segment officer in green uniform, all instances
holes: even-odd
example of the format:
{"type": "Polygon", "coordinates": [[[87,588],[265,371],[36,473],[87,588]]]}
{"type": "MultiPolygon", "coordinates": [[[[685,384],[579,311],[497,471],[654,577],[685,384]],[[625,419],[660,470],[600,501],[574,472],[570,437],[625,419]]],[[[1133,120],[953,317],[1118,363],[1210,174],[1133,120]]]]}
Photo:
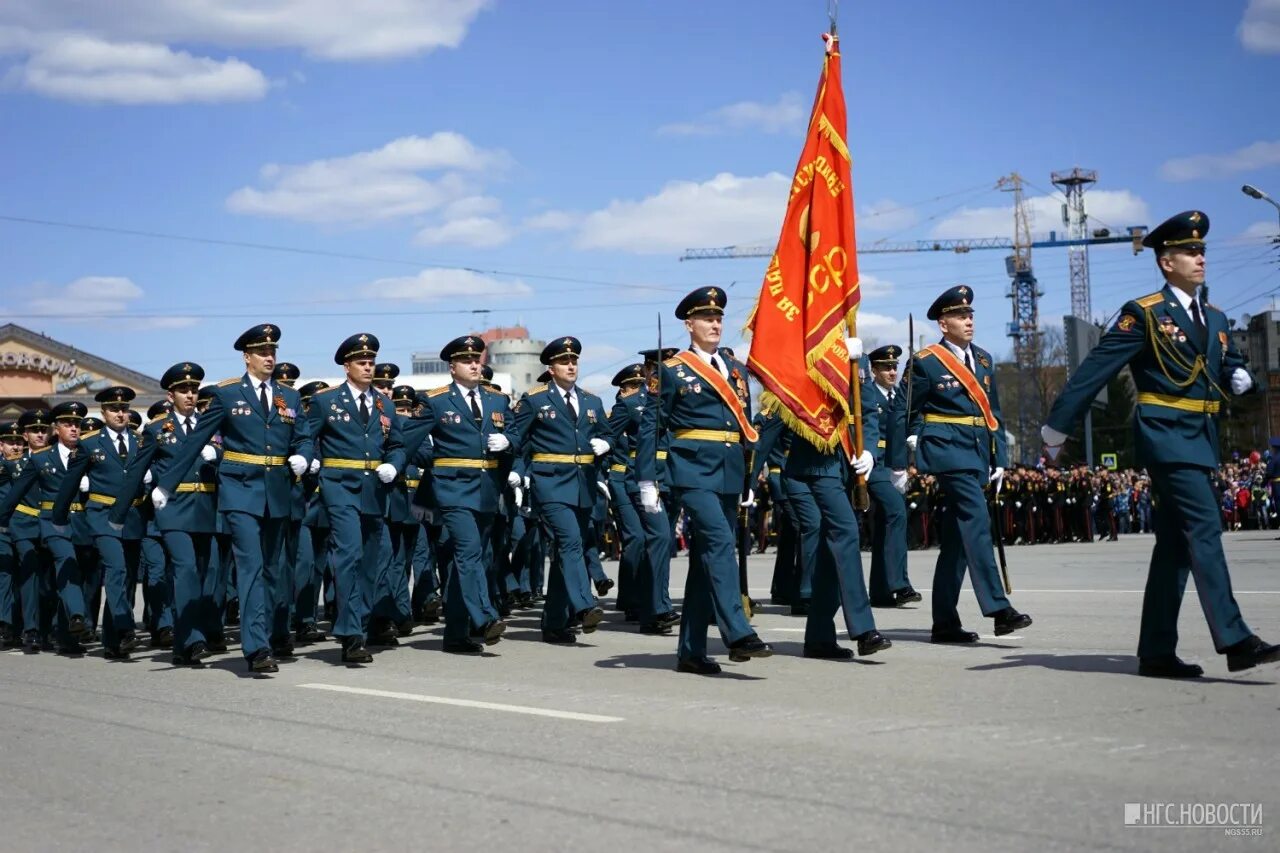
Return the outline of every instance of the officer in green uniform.
{"type": "Polygon", "coordinates": [[[589,528],[597,493],[596,474],[597,459],[608,453],[613,443],[602,400],[577,386],[578,364],[582,347],[579,339],[569,336],[552,340],[539,356],[551,373],[551,382],[528,389],[514,407],[512,439],[527,465],[532,500],[543,526],[550,532],[554,551],[542,619],[542,640],[554,644],[576,643],[575,627],[580,625],[583,633],[593,633],[604,615],[592,595],[585,551],[592,539],[589,528]]]}
{"type": "Polygon", "coordinates": [[[393,392],[395,379],[400,375],[400,368],[394,363],[381,362],[375,364],[372,382],[374,388],[380,392],[390,397],[393,392]]]}
{"type": "Polygon", "coordinates": [[[1232,343],[1225,313],[1208,303],[1205,291],[1205,241],[1210,221],[1205,213],[1192,209],[1169,218],[1145,237],[1142,245],[1152,249],[1165,282],[1163,289],[1124,304],[1114,325],[1076,371],[1055,402],[1041,433],[1053,458],[1100,389],[1127,365],[1138,393],[1134,427],[1138,460],[1150,473],[1154,504],[1155,543],[1146,584],[1138,649],[1140,675],[1191,679],[1204,673],[1200,666],[1182,661],[1176,656],[1178,614],[1188,576],[1192,576],[1217,651],[1226,656],[1230,672],[1280,660],[1280,646],[1265,643],[1246,626],[1234,596],[1221,540],[1221,523],[1213,481],[1219,462],[1218,417],[1225,397],[1253,392],[1258,387],[1232,343]]]}
{"type": "MultiPolygon", "coordinates": [[[[18,561],[12,538],[8,532],[0,533],[0,647],[8,647],[21,644],[22,624],[21,610],[16,603],[20,586],[17,569],[18,561]]],[[[22,457],[27,445],[15,421],[0,422],[0,502],[4,498],[14,474],[11,463],[22,457]]]]}
{"type": "MultiPolygon", "coordinates": [[[[325,569],[329,562],[328,538],[329,534],[329,522],[319,492],[318,473],[307,472],[300,478],[302,518],[298,536],[298,550],[293,579],[293,627],[296,641],[303,644],[317,642],[324,639],[325,633],[317,624],[318,601],[325,569]]],[[[305,415],[313,395],[331,386],[322,381],[312,381],[298,389],[305,415]]]]}
{"type": "Polygon", "coordinates": [[[907,574],[907,509],[903,495],[892,486],[890,470],[884,466],[889,433],[905,429],[905,406],[897,406],[898,386],[898,362],[903,350],[894,344],[877,348],[868,354],[871,376],[863,385],[861,396],[864,418],[877,420],[879,438],[874,450],[876,464],[866,481],[872,502],[870,523],[872,553],[869,586],[871,605],[877,607],[898,607],[923,600],[912,587],[907,574]]]}
{"type": "Polygon", "coordinates": [[[1000,637],[1031,625],[1031,618],[1013,608],[1006,597],[994,556],[989,513],[982,487],[989,483],[998,491],[1007,461],[1007,445],[995,379],[995,366],[990,354],[973,344],[973,290],[961,284],[942,293],[928,310],[928,319],[938,321],[943,340],[915,354],[909,380],[911,403],[904,442],[890,435],[889,459],[895,488],[905,493],[908,448],[916,447],[918,471],[935,475],[945,504],[932,596],[932,643],[976,643],[980,635],[963,629],[957,608],[963,577],[967,567],[982,613],[994,619],[994,633],[1000,637]]]}
{"type": "MultiPolygon", "coordinates": [[[[41,582],[51,571],[51,556],[41,545],[38,493],[32,488],[26,497],[13,505],[14,510],[8,523],[0,516],[0,527],[8,526],[7,535],[12,542],[15,557],[13,588],[20,614],[14,621],[15,633],[20,630],[24,654],[39,653],[41,646],[41,582]]],[[[15,425],[22,440],[21,454],[1,462],[11,488],[24,469],[30,465],[31,454],[49,446],[51,417],[47,409],[32,409],[21,414],[15,425]]],[[[9,493],[7,489],[0,497],[0,506],[6,506],[9,493]]]]}

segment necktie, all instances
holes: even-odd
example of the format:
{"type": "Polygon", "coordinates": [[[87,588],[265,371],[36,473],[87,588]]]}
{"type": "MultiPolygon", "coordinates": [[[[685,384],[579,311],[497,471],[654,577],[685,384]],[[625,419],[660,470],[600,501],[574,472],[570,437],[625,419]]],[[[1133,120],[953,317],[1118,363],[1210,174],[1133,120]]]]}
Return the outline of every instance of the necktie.
{"type": "Polygon", "coordinates": [[[370,415],[367,399],[367,393],[362,393],[360,396],[360,406],[359,411],[362,424],[367,426],[370,415]]]}
{"type": "Polygon", "coordinates": [[[567,409],[571,417],[575,422],[578,418],[578,413],[572,401],[571,392],[565,391],[565,401],[567,409]]]}
{"type": "Polygon", "coordinates": [[[264,418],[269,417],[268,398],[265,382],[260,382],[260,402],[262,413],[264,418]]]}
{"type": "Polygon", "coordinates": [[[966,349],[964,355],[964,360],[965,366],[971,373],[973,369],[971,360],[970,355],[968,349],[966,349]]]}
{"type": "Polygon", "coordinates": [[[713,354],[710,359],[710,363],[712,367],[717,373],[723,373],[719,360],[713,354]]]}
{"type": "Polygon", "coordinates": [[[474,389],[469,392],[470,406],[474,419],[477,423],[481,422],[483,418],[481,409],[478,403],[477,397],[477,393],[474,389]]]}
{"type": "Polygon", "coordinates": [[[118,450],[119,454],[122,459],[127,458],[128,452],[127,447],[123,433],[118,433],[118,450]]]}
{"type": "Polygon", "coordinates": [[[190,417],[186,417],[183,421],[184,427],[184,436],[190,434],[192,429],[192,423],[190,417]]]}
{"type": "Polygon", "coordinates": [[[1198,332],[1203,336],[1205,328],[1198,300],[1193,298],[1191,302],[1191,315],[1198,332]]]}
{"type": "Polygon", "coordinates": [[[888,395],[887,398],[889,403],[892,404],[894,400],[894,391],[891,387],[888,391],[888,395]]]}

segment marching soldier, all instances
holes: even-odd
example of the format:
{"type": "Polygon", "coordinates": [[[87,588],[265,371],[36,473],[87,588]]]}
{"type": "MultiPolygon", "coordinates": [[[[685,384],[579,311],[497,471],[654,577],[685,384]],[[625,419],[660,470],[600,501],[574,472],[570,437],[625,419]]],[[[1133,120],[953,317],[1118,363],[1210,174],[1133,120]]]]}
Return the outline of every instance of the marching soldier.
{"type": "MultiPolygon", "coordinates": [[[[12,520],[7,522],[0,509],[0,528],[8,527],[7,536],[12,542],[15,558],[13,589],[19,605],[19,617],[14,617],[15,633],[20,631],[24,654],[39,653],[41,646],[41,579],[48,576],[50,560],[48,552],[41,546],[38,493],[31,489],[26,497],[13,505],[12,520]]],[[[51,417],[45,408],[25,411],[15,424],[22,441],[21,453],[1,462],[12,490],[24,468],[30,466],[30,454],[49,446],[51,417]]],[[[0,506],[7,506],[8,490],[0,496],[0,506]]]]}
{"type": "Polygon", "coordinates": [[[931,306],[926,316],[938,322],[943,340],[915,354],[910,381],[911,405],[904,442],[891,441],[890,458],[896,489],[906,490],[907,448],[915,448],[919,471],[935,475],[945,511],[941,516],[940,551],[936,564],[932,598],[933,624],[930,640],[935,643],[976,643],[980,635],[963,629],[957,608],[962,581],[967,568],[983,614],[994,619],[994,633],[999,637],[1032,625],[1031,617],[1014,609],[1006,597],[994,556],[990,519],[983,488],[989,481],[997,492],[1007,463],[1006,439],[1000,412],[994,365],[989,354],[972,343],[974,327],[971,289],[963,284],[946,290],[931,306]]]}
{"type": "MultiPolygon", "coordinates": [[[[317,612],[322,582],[329,562],[329,523],[318,488],[318,473],[307,472],[300,478],[303,512],[298,538],[298,553],[293,575],[293,625],[295,640],[302,645],[324,640],[325,634],[318,626],[317,612]]],[[[305,416],[309,412],[310,402],[315,394],[331,386],[322,381],[312,381],[298,389],[305,416]]]]}
{"type": "Polygon", "coordinates": [[[1197,592],[1217,651],[1227,657],[1228,670],[1235,672],[1280,659],[1280,646],[1266,643],[1248,629],[1234,596],[1221,540],[1221,523],[1212,478],[1219,464],[1218,415],[1227,393],[1239,396],[1256,390],[1256,383],[1233,344],[1224,312],[1208,304],[1205,292],[1205,242],[1210,220],[1201,211],[1186,211],[1167,220],[1143,238],[1143,245],[1152,249],[1166,284],[1161,290],[1125,303],[1116,322],[1073,375],[1055,402],[1041,433],[1053,458],[1098,391],[1125,366],[1129,366],[1138,394],[1134,425],[1138,458],[1150,471],[1156,535],[1145,592],[1138,652],[1139,674],[1152,677],[1193,678],[1204,674],[1200,666],[1181,661],[1176,655],[1178,614],[1188,575],[1194,575],[1197,592]]]}
{"type": "MultiPolygon", "coordinates": [[[[874,418],[880,439],[875,443],[874,457],[875,465],[866,480],[872,502],[870,524],[871,537],[870,602],[875,607],[899,607],[922,600],[922,596],[912,588],[907,572],[907,509],[903,494],[892,486],[889,469],[884,465],[889,434],[905,428],[905,404],[896,406],[898,390],[898,362],[903,350],[895,345],[886,345],[871,351],[868,356],[871,377],[863,386],[861,395],[864,423],[874,418]]],[[[904,437],[898,434],[894,441],[902,441],[904,437]]]]}
{"type": "Polygon", "coordinates": [[[575,337],[563,337],[548,344],[539,357],[550,368],[551,382],[528,389],[515,406],[512,439],[527,463],[532,499],[544,527],[551,532],[554,550],[542,620],[542,639],[551,644],[576,643],[575,624],[585,633],[593,633],[604,615],[592,595],[585,550],[593,540],[589,528],[597,492],[596,461],[611,449],[611,433],[601,399],[580,389],[576,384],[581,344],[575,337]]]}
{"type": "MultiPolygon", "coordinates": [[[[453,653],[480,654],[484,647],[471,638],[476,637],[489,646],[499,641],[506,627],[489,595],[488,573],[491,562],[491,531],[503,486],[500,469],[503,456],[510,453],[512,443],[506,434],[510,414],[507,396],[480,386],[484,342],[474,335],[451,340],[442,350],[439,358],[449,364],[453,382],[420,396],[421,410],[405,427],[405,453],[411,458],[429,436],[433,446],[428,509],[441,519],[449,538],[450,566],[440,565],[442,576],[446,576],[444,651],[453,653]]],[[[420,487],[414,503],[418,501],[424,488],[420,487]]]]}
{"type": "Polygon", "coordinates": [[[218,500],[235,562],[240,613],[242,650],[250,672],[262,674],[279,671],[275,656],[293,657],[293,646],[289,628],[289,603],[292,597],[292,568],[279,565],[280,539],[290,514],[292,482],[288,474],[299,476],[309,468],[313,445],[305,421],[298,420],[302,402],[297,392],[271,379],[281,332],[272,323],[252,326],[237,339],[233,348],[242,353],[247,370],[241,377],[224,380],[215,387],[209,404],[190,437],[179,448],[169,468],[157,479],[151,496],[157,511],[162,510],[213,435],[220,432],[223,452],[218,471],[218,500]]]}
{"type": "MultiPolygon", "coordinates": [[[[684,321],[691,340],[690,349],[662,362],[657,368],[658,388],[653,403],[645,408],[637,442],[637,476],[643,508],[652,514],[662,511],[658,489],[660,432],[670,432],[668,467],[675,502],[691,520],[693,538],[678,649],[678,671],[705,675],[718,673],[721,667],[706,655],[706,631],[713,618],[734,662],[772,655],[772,650],[751,628],[744,611],[735,552],[737,508],[744,489],[746,468],[742,445],[759,437],[751,421],[745,366],[718,353],[726,301],[722,290],[706,286],[687,295],[676,308],[675,316],[684,321]]],[[[747,488],[747,503],[753,497],[747,488]]]]}
{"type": "MultiPolygon", "coordinates": [[[[407,460],[401,474],[393,483],[389,495],[386,517],[386,524],[391,544],[388,578],[395,595],[397,610],[409,615],[409,624],[400,626],[398,633],[403,635],[406,628],[411,628],[414,615],[425,616],[420,607],[415,607],[409,589],[409,579],[413,576],[416,586],[424,573],[425,563],[420,567],[414,564],[420,553],[418,545],[425,536],[422,525],[412,512],[411,498],[421,484],[423,468],[430,464],[430,444],[424,441],[413,457],[407,460]]],[[[403,422],[413,417],[416,401],[416,391],[411,385],[393,386],[391,397],[398,418],[403,422]]],[[[423,583],[422,602],[426,602],[428,593],[435,592],[429,574],[423,583]]],[[[438,613],[439,600],[437,596],[432,603],[432,617],[438,613]]]]}
{"type": "MultiPolygon", "coordinates": [[[[9,532],[1,532],[0,537],[0,647],[20,646],[23,629],[21,610],[17,605],[20,588],[17,555],[9,532]]],[[[11,463],[22,457],[27,445],[15,421],[0,422],[0,502],[2,502],[14,475],[11,463]]]]}
{"type": "Polygon", "coordinates": [[[644,532],[639,515],[628,493],[628,488],[636,488],[633,475],[629,477],[628,452],[632,449],[625,432],[619,433],[620,422],[625,418],[625,408],[620,412],[623,399],[639,392],[644,383],[644,364],[636,363],[623,367],[612,378],[611,383],[618,391],[615,397],[615,404],[608,420],[613,432],[613,446],[608,455],[607,485],[610,493],[610,505],[619,539],[620,549],[618,571],[617,609],[622,610],[628,622],[639,621],[640,575],[645,546],[644,532]]]}
{"type": "Polygon", "coordinates": [[[400,368],[395,363],[377,363],[374,367],[372,386],[378,391],[389,397],[393,394],[394,382],[400,374],[400,368]]]}
{"type": "Polygon", "coordinates": [[[272,372],[272,377],[274,381],[285,387],[294,388],[301,375],[301,370],[296,364],[289,362],[278,362],[275,366],[272,372]]]}

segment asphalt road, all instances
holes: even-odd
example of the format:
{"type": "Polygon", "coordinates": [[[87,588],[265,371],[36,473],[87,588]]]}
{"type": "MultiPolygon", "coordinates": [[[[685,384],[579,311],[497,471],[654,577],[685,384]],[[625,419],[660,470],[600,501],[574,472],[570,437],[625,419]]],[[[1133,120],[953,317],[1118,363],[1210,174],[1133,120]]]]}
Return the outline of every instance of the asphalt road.
{"type": "MultiPolygon", "coordinates": [[[[639,636],[616,615],[576,649],[543,645],[532,614],[517,615],[503,641],[481,660],[442,654],[439,627],[424,629],[364,669],[342,667],[334,644],[314,646],[272,678],[249,678],[236,648],[201,671],[171,668],[167,653],[143,653],[128,663],[15,653],[0,655],[0,752],[7,781],[0,796],[0,849],[255,850],[487,849],[1012,851],[1274,849],[1280,814],[1275,785],[1280,665],[1230,675],[1212,645],[1192,588],[1183,603],[1181,654],[1205,665],[1207,678],[1191,683],[1137,678],[1133,653],[1151,538],[1131,535],[1121,542],[1009,549],[1015,605],[1036,619],[1031,629],[995,641],[967,589],[960,612],[985,641],[974,648],[930,646],[928,592],[935,552],[911,553],[912,581],[926,596],[923,606],[875,613],[895,647],[872,658],[836,663],[800,658],[803,622],[771,606],[754,623],[778,653],[771,659],[729,665],[716,679],[676,674],[673,638],[639,636]],[[1229,838],[1221,829],[1126,827],[1125,803],[1262,803],[1262,837],[1229,838]]],[[[1230,534],[1227,545],[1238,602],[1255,632],[1273,641],[1280,636],[1280,546],[1270,533],[1230,534]]],[[[758,597],[766,597],[773,554],[752,557],[751,578],[758,597]]],[[[682,559],[673,568],[673,584],[683,584],[682,559]]]]}

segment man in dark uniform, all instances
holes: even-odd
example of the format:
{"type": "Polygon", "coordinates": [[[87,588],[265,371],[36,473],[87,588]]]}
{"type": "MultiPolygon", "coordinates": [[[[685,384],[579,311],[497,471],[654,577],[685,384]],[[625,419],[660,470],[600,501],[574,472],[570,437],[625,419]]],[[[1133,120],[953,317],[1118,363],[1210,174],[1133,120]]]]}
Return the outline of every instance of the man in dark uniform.
{"type": "MultiPolygon", "coordinates": [[[[16,552],[10,535],[7,531],[0,534],[0,647],[5,648],[21,644],[22,624],[21,610],[17,604],[20,587],[18,576],[16,552]]],[[[11,463],[22,457],[27,445],[15,421],[0,422],[0,502],[8,491],[9,485],[14,475],[11,463]]]]}
{"type": "Polygon", "coordinates": [[[274,381],[285,387],[294,388],[301,375],[301,370],[296,364],[289,362],[278,362],[275,366],[272,372],[272,377],[274,381]]]}
{"type": "Polygon", "coordinates": [[[869,352],[870,378],[863,385],[861,396],[864,418],[868,421],[875,417],[879,438],[873,450],[875,465],[866,481],[872,502],[869,524],[871,535],[871,566],[869,580],[869,593],[872,607],[899,607],[922,600],[922,596],[912,588],[907,572],[907,509],[903,494],[893,487],[890,470],[884,465],[889,434],[897,430],[897,441],[903,440],[901,433],[905,428],[905,404],[898,406],[898,362],[903,350],[895,345],[886,345],[869,352]]]}
{"type": "Polygon", "coordinates": [[[1007,448],[995,378],[995,365],[989,353],[974,345],[973,291],[964,284],[946,290],[929,308],[927,318],[937,321],[944,339],[914,355],[910,382],[911,409],[907,414],[906,441],[900,442],[890,436],[890,463],[898,488],[905,489],[908,448],[915,447],[919,471],[937,476],[941,500],[945,503],[932,596],[933,624],[931,638],[934,643],[976,643],[980,636],[963,628],[957,608],[964,573],[968,571],[983,614],[994,619],[994,633],[1000,637],[1031,625],[1031,617],[1014,609],[1006,596],[994,556],[989,512],[983,488],[989,481],[997,492],[1007,463],[1007,448]]]}
{"type": "Polygon", "coordinates": [[[747,619],[740,590],[736,552],[737,511],[740,500],[753,501],[750,488],[743,497],[746,468],[742,446],[759,438],[751,420],[745,366],[718,353],[726,299],[722,290],[704,286],[687,295],[676,308],[675,316],[683,321],[690,336],[690,349],[662,362],[657,368],[658,385],[653,402],[646,406],[637,440],[636,475],[645,512],[660,512],[658,450],[665,431],[670,435],[668,466],[675,502],[689,517],[693,535],[678,651],[678,671],[706,675],[718,673],[721,667],[706,655],[706,632],[714,620],[734,662],[772,656],[772,649],[755,634],[747,619]]]}
{"type": "Polygon", "coordinates": [[[593,632],[604,616],[592,595],[585,550],[593,540],[589,528],[597,493],[596,474],[597,460],[613,446],[605,408],[599,398],[577,387],[578,362],[581,351],[580,340],[563,336],[546,345],[540,357],[551,373],[551,382],[528,389],[515,406],[512,439],[528,466],[532,499],[543,526],[550,531],[555,550],[542,619],[542,640],[555,644],[576,643],[575,626],[580,625],[584,633],[593,632]]]}
{"type": "Polygon", "coordinates": [[[250,672],[261,674],[279,671],[275,656],[293,657],[293,645],[289,627],[289,605],[292,598],[292,568],[279,565],[281,535],[290,514],[292,480],[289,475],[301,476],[311,465],[313,443],[301,414],[301,402],[297,391],[271,379],[281,330],[273,324],[251,326],[236,341],[233,348],[242,353],[247,370],[242,376],[218,382],[208,406],[188,440],[180,445],[171,466],[157,480],[151,498],[158,512],[162,510],[214,434],[221,434],[223,455],[219,465],[218,499],[235,563],[240,606],[242,650],[250,672]]]}
{"type": "MultiPolygon", "coordinates": [[[[302,511],[302,521],[298,536],[298,553],[293,575],[293,626],[296,642],[305,644],[324,640],[325,633],[317,624],[318,601],[323,578],[330,561],[328,516],[319,493],[319,473],[306,472],[300,480],[302,511]]],[[[317,393],[330,387],[325,381],[311,381],[298,389],[304,413],[308,412],[311,399],[317,393]]]]}
{"type": "MultiPolygon", "coordinates": [[[[8,524],[7,536],[13,544],[15,561],[13,587],[20,614],[14,621],[15,633],[21,632],[23,651],[28,654],[39,653],[41,646],[41,577],[49,575],[51,561],[48,553],[41,545],[38,495],[33,488],[24,499],[14,504],[12,519],[8,524]]],[[[33,409],[22,413],[15,424],[22,441],[22,450],[17,456],[5,459],[2,464],[11,489],[24,468],[30,464],[31,454],[49,446],[51,416],[47,409],[33,409]]],[[[8,497],[8,489],[0,497],[0,505],[5,505],[8,497]]],[[[0,516],[0,528],[7,523],[0,516]]]]}
{"type": "Polygon", "coordinates": [[[625,413],[619,413],[619,405],[625,396],[632,396],[642,389],[645,380],[643,364],[635,363],[622,368],[612,377],[611,384],[618,389],[609,421],[613,434],[613,445],[607,457],[609,463],[606,480],[610,494],[609,504],[619,539],[619,551],[617,608],[623,611],[627,622],[639,621],[639,579],[645,546],[644,533],[639,514],[628,495],[629,482],[634,485],[633,473],[629,479],[628,453],[632,448],[625,432],[619,434],[618,421],[625,418],[625,413]]]}
{"type": "MultiPolygon", "coordinates": [[[[298,585],[297,573],[300,567],[310,564],[309,557],[303,557],[303,520],[306,514],[306,488],[303,481],[310,474],[304,473],[303,477],[292,477],[290,513],[280,540],[281,554],[277,559],[278,566],[292,567],[293,574],[292,589],[296,592],[298,585]]],[[[313,621],[308,624],[299,619],[295,600],[290,617],[295,640],[299,644],[307,644],[324,639],[324,632],[317,627],[313,621]]],[[[272,372],[272,379],[283,387],[295,388],[297,380],[301,377],[301,370],[296,364],[289,362],[278,362],[272,372]]]]}
{"type": "Polygon", "coordinates": [[[1233,595],[1221,537],[1221,522],[1212,479],[1219,464],[1218,415],[1226,394],[1241,395],[1256,391],[1256,383],[1233,345],[1224,313],[1205,298],[1205,237],[1209,229],[1208,215],[1195,210],[1179,213],[1146,235],[1142,245],[1152,249],[1166,285],[1160,290],[1124,304],[1115,323],[1073,375],[1055,402],[1041,433],[1053,458],[1100,389],[1125,366],[1129,366],[1137,391],[1135,438],[1138,459],[1151,473],[1156,537],[1145,592],[1138,652],[1140,675],[1191,679],[1204,673],[1200,666],[1181,661],[1176,654],[1178,614],[1188,576],[1192,574],[1217,652],[1227,656],[1228,669],[1234,672],[1280,659],[1280,646],[1264,643],[1245,623],[1233,595]]]}
{"type": "Polygon", "coordinates": [[[375,363],[372,381],[373,388],[390,398],[394,388],[394,382],[400,374],[400,368],[393,362],[375,363]]]}

